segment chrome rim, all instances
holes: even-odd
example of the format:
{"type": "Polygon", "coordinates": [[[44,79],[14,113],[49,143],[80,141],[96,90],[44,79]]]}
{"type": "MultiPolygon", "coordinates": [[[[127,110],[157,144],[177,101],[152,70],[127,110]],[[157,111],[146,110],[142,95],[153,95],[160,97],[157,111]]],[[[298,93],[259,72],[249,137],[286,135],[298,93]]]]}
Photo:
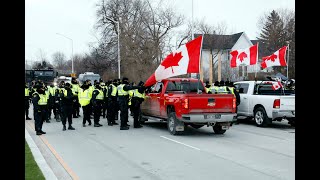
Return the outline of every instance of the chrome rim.
{"type": "Polygon", "coordinates": [[[170,117],[169,120],[169,129],[172,133],[174,129],[174,122],[173,117],[170,117]]]}
{"type": "Polygon", "coordinates": [[[256,123],[260,125],[263,123],[263,113],[261,111],[257,111],[259,112],[256,112],[255,119],[256,123]]]}

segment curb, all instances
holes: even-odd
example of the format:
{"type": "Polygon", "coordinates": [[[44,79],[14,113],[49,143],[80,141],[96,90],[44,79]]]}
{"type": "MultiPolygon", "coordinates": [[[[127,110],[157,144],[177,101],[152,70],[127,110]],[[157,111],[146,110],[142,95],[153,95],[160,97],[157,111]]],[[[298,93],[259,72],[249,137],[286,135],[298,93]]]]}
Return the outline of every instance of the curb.
{"type": "Polygon", "coordinates": [[[43,174],[46,180],[58,180],[56,176],[51,169],[42,155],[40,151],[31,137],[26,128],[25,130],[25,137],[28,144],[30,148],[35,160],[43,174]]]}

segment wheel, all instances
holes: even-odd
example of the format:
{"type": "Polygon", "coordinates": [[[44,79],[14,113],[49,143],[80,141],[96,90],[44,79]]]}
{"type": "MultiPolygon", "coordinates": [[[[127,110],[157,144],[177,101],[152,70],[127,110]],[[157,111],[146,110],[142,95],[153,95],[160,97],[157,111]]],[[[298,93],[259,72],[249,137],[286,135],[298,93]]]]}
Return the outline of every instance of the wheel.
{"type": "Polygon", "coordinates": [[[259,107],[255,110],[254,114],[254,118],[255,122],[258,127],[266,127],[269,123],[270,125],[270,121],[269,118],[268,118],[264,108],[263,107],[259,107]]]}
{"type": "Polygon", "coordinates": [[[225,130],[223,130],[221,125],[217,124],[212,127],[214,132],[216,133],[214,134],[223,134],[227,131],[225,130]]]}
{"type": "Polygon", "coordinates": [[[190,126],[196,129],[198,129],[204,126],[204,125],[190,124],[190,126]]]}
{"type": "Polygon", "coordinates": [[[182,134],[183,131],[176,131],[176,128],[178,124],[175,112],[170,112],[167,120],[167,125],[168,131],[171,133],[169,134],[176,135],[182,134]]]}

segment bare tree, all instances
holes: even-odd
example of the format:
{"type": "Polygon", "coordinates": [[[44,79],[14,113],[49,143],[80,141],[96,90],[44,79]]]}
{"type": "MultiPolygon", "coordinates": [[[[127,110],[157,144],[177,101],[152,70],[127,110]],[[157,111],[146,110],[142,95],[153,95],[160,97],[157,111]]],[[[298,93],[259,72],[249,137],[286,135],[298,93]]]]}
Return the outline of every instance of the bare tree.
{"type": "Polygon", "coordinates": [[[55,68],[61,70],[65,70],[66,68],[66,57],[64,53],[60,52],[55,52],[52,56],[53,64],[55,68]]]}
{"type": "Polygon", "coordinates": [[[108,64],[107,70],[111,73],[117,73],[117,66],[118,58],[117,49],[118,41],[117,36],[120,32],[120,37],[121,76],[131,77],[133,79],[142,80],[146,80],[160,63],[163,58],[163,51],[167,45],[166,42],[170,37],[170,32],[175,28],[182,24],[182,16],[176,16],[173,9],[163,6],[160,1],[155,9],[148,0],[101,0],[98,5],[97,15],[98,19],[95,28],[100,31],[102,36],[100,45],[96,50],[95,55],[104,55],[101,62],[108,64]],[[120,31],[118,33],[117,24],[115,21],[119,22],[120,31]]]}

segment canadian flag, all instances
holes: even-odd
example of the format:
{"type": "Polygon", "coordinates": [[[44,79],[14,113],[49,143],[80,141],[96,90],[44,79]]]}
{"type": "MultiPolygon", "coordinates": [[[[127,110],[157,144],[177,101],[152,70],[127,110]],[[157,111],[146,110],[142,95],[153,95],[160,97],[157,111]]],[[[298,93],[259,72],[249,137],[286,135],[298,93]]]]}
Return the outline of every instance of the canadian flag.
{"type": "Polygon", "coordinates": [[[258,57],[258,44],[257,44],[245,49],[235,50],[230,52],[231,58],[230,62],[231,68],[237,67],[239,66],[243,66],[252,65],[256,64],[258,57]]]}
{"type": "Polygon", "coordinates": [[[272,89],[275,90],[279,89],[283,87],[280,81],[275,81],[277,82],[272,82],[272,89]]]}
{"type": "Polygon", "coordinates": [[[284,46],[271,55],[270,56],[262,57],[263,63],[262,61],[261,66],[263,69],[268,67],[275,66],[287,66],[286,61],[286,54],[287,46],[284,46]]]}
{"type": "Polygon", "coordinates": [[[195,39],[187,43],[179,48],[175,51],[170,54],[164,59],[156,70],[147,80],[144,86],[146,87],[154,84],[158,81],[171,77],[189,73],[199,73],[200,54],[202,46],[202,36],[200,36],[195,39]]]}

